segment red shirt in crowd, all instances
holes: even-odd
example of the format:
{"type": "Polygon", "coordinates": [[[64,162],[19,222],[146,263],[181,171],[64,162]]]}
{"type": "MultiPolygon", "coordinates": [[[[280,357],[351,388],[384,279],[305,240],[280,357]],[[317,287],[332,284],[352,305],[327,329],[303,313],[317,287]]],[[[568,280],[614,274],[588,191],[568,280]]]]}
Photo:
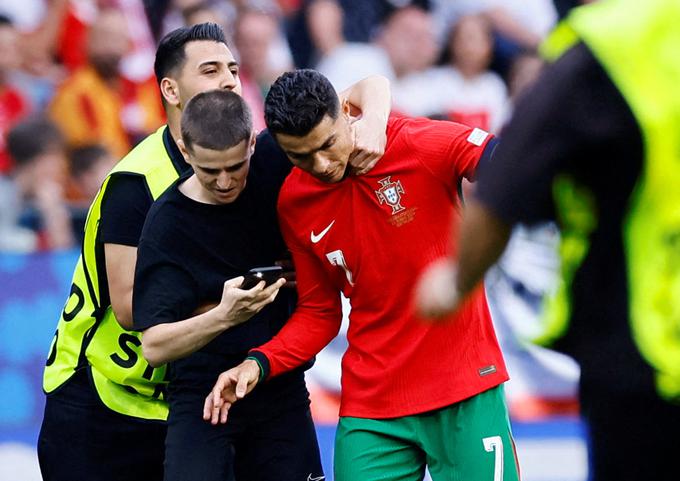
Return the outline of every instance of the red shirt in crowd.
{"type": "Polygon", "coordinates": [[[6,150],[6,136],[10,129],[27,113],[29,108],[27,102],[19,92],[11,87],[0,87],[0,173],[6,173],[10,171],[13,164],[6,150]]]}

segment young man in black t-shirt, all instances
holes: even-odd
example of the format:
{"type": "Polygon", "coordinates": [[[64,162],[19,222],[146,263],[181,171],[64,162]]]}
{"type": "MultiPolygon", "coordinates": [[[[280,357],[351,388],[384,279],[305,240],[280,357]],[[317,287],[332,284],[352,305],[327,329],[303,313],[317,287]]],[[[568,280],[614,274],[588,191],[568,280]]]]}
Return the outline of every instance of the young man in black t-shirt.
{"type": "Polygon", "coordinates": [[[165,480],[223,481],[228,479],[273,481],[317,478],[323,476],[302,368],[262,386],[248,402],[233,408],[227,425],[212,426],[200,418],[205,397],[218,373],[241,362],[249,349],[271,338],[287,320],[296,300],[291,290],[278,291],[286,281],[280,279],[267,288],[262,282],[248,291],[232,288],[241,284],[243,274],[253,267],[272,265],[287,252],[276,222],[276,202],[279,189],[291,166],[286,162],[278,162],[276,158],[252,158],[255,142],[250,113],[242,98],[232,92],[212,91],[196,95],[186,106],[182,119],[182,138],[177,144],[195,173],[177,180],[152,206],[143,229],[139,245],[133,300],[134,328],[145,331],[141,340],[145,357],[153,365],[169,362],[169,416],[166,443],[165,480]],[[216,305],[201,314],[193,315],[201,305],[216,305]]]}

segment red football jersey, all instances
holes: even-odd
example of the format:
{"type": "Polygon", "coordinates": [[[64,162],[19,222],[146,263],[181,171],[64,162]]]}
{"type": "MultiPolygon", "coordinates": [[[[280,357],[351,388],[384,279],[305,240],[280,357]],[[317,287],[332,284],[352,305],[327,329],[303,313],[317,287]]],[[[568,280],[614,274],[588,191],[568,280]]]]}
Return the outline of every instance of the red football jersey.
{"type": "Polygon", "coordinates": [[[276,337],[258,349],[270,362],[270,375],[277,375],[310,359],[337,334],[341,321],[340,290],[350,299],[351,309],[348,336],[349,346],[342,360],[342,391],[340,415],[369,418],[387,418],[421,413],[455,403],[506,381],[508,377],[494,332],[483,289],[477,291],[455,319],[435,325],[424,322],[415,315],[412,304],[415,280],[427,264],[447,254],[452,232],[451,223],[457,228],[461,208],[457,192],[460,178],[472,178],[478,161],[491,136],[483,131],[450,122],[401,118],[388,121],[386,153],[372,171],[363,176],[351,176],[336,184],[325,184],[296,167],[284,183],[279,198],[279,214],[282,232],[292,253],[297,272],[299,300],[295,313],[276,337]]]}

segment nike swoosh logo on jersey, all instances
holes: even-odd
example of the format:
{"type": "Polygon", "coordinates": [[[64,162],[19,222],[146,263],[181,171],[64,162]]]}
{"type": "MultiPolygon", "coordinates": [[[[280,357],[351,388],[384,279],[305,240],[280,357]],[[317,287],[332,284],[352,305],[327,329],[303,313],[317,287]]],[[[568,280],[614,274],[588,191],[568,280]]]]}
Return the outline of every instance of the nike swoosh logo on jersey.
{"type": "Polygon", "coordinates": [[[333,220],[326,228],[317,235],[316,236],[312,230],[310,237],[311,241],[311,242],[315,244],[319,242],[328,232],[334,224],[335,220],[333,220]]]}
{"type": "Polygon", "coordinates": [[[312,477],[311,473],[310,473],[307,479],[307,481],[321,481],[325,480],[325,476],[313,477],[312,477]]]}

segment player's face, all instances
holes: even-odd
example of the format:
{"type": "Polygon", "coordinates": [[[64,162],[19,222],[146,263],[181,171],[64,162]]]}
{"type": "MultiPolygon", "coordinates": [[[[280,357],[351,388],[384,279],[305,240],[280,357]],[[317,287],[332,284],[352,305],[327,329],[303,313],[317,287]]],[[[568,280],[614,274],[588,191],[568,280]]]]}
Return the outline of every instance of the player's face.
{"type": "Polygon", "coordinates": [[[239,76],[239,67],[228,47],[223,43],[212,41],[195,41],[185,44],[185,53],[186,59],[182,68],[175,79],[180,109],[196,94],[217,89],[227,89],[241,95],[241,84],[239,76]]]}
{"type": "Polygon", "coordinates": [[[276,134],[276,138],[279,144],[293,164],[322,181],[328,183],[340,182],[344,177],[349,158],[354,148],[352,132],[348,114],[344,111],[339,113],[335,120],[327,114],[318,125],[305,136],[299,137],[283,134],[276,134]]]}
{"type": "Polygon", "coordinates": [[[245,187],[249,168],[250,158],[254,150],[255,138],[253,135],[250,140],[245,140],[235,146],[221,151],[204,148],[198,145],[193,145],[190,153],[182,144],[181,149],[187,161],[192,167],[203,192],[203,196],[210,202],[216,204],[228,204],[236,200],[245,187]]]}

